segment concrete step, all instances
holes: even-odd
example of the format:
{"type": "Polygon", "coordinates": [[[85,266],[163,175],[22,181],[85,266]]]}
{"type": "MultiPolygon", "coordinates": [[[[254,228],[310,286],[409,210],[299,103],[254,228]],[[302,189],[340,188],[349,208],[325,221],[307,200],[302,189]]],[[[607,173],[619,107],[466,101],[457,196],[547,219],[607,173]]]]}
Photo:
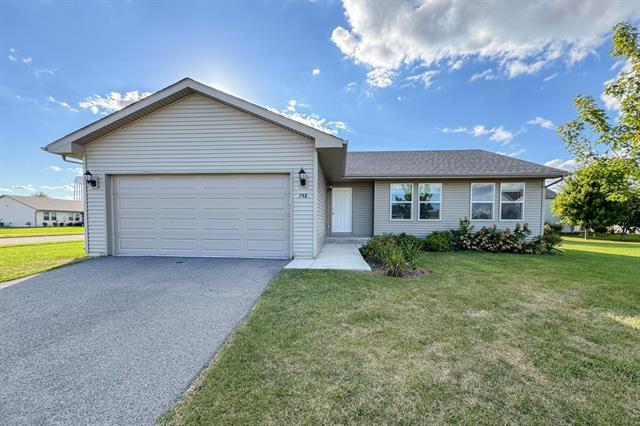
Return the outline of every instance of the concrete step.
{"type": "Polygon", "coordinates": [[[364,245],[369,239],[370,238],[356,237],[327,237],[326,242],[326,243],[339,244],[355,244],[359,246],[364,245]]]}

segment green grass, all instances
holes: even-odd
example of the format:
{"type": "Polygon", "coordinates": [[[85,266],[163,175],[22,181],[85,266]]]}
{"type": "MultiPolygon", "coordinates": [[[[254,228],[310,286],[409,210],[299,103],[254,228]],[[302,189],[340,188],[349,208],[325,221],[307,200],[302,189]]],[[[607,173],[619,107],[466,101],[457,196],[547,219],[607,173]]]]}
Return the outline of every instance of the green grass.
{"type": "Polygon", "coordinates": [[[566,254],[549,256],[474,253],[424,253],[419,262],[434,273],[417,279],[396,279],[373,274],[332,271],[284,271],[272,282],[246,321],[239,327],[190,392],[163,418],[167,424],[431,424],[435,423],[494,424],[639,424],[640,416],[640,243],[624,243],[566,238],[566,254]]]}
{"type": "Polygon", "coordinates": [[[32,227],[28,228],[18,228],[0,227],[0,238],[7,237],[43,236],[52,235],[59,235],[82,234],[84,233],[84,227],[76,226],[69,227],[40,227],[36,228],[32,227]]]}
{"type": "Polygon", "coordinates": [[[640,234],[628,234],[624,235],[623,240],[620,239],[621,235],[619,234],[602,234],[604,235],[589,236],[590,239],[602,240],[619,241],[623,241],[640,242],[640,234]]]}
{"type": "Polygon", "coordinates": [[[85,256],[83,241],[66,242],[46,243],[22,245],[0,246],[0,282],[3,282],[23,277],[48,270],[71,262],[77,261],[85,256]]]}

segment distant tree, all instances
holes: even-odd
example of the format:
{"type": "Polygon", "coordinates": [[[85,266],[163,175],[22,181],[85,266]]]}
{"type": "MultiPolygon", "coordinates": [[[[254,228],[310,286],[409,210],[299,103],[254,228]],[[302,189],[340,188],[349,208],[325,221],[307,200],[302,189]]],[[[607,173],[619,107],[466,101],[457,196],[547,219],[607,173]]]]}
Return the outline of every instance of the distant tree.
{"type": "Polygon", "coordinates": [[[629,182],[626,168],[617,168],[609,163],[613,160],[607,159],[598,159],[591,164],[576,171],[567,179],[552,204],[553,214],[561,218],[563,222],[584,228],[584,238],[587,239],[589,230],[600,230],[618,223],[623,213],[628,200],[623,201],[609,195],[616,193],[629,193],[629,182]]]}
{"type": "Polygon", "coordinates": [[[620,228],[621,232],[620,238],[623,239],[628,232],[633,232],[640,229],[640,193],[636,192],[625,202],[623,204],[620,210],[619,219],[617,220],[617,224],[620,228]]]}
{"type": "MultiPolygon", "coordinates": [[[[590,165],[596,160],[615,158],[617,162],[608,162],[604,164],[626,172],[631,180],[640,181],[640,47],[637,28],[623,22],[613,27],[613,43],[610,53],[614,58],[620,58],[623,62],[622,69],[616,77],[605,85],[603,94],[619,106],[617,118],[611,119],[603,108],[598,105],[593,97],[579,94],[574,100],[578,113],[578,117],[558,127],[558,135],[582,167],[590,165]]],[[[615,193],[609,192],[609,197],[623,201],[631,197],[631,192],[615,193]]]]}
{"type": "Polygon", "coordinates": [[[31,195],[31,196],[37,198],[49,198],[48,194],[44,192],[36,192],[31,195]]]}

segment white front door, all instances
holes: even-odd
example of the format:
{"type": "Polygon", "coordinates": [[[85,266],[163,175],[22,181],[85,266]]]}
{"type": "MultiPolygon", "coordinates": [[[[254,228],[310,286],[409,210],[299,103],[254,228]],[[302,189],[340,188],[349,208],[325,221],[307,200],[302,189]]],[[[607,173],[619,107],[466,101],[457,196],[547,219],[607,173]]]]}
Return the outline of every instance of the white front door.
{"type": "Polygon", "coordinates": [[[332,193],[332,232],[337,233],[342,233],[340,232],[348,233],[352,232],[352,188],[348,187],[343,188],[333,188],[332,193]]]}

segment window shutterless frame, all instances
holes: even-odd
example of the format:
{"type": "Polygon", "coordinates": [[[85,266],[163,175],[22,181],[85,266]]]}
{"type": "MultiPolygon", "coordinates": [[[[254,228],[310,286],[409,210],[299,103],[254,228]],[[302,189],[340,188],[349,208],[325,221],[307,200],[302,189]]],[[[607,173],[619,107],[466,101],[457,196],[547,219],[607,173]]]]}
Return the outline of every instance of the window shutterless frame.
{"type": "Polygon", "coordinates": [[[418,202],[418,221],[440,221],[442,218],[442,183],[423,182],[418,184],[418,192],[417,196],[418,202]],[[421,206],[428,204],[438,204],[438,218],[421,218],[421,206]],[[439,196],[437,201],[429,200],[422,201],[420,198],[422,194],[422,188],[426,186],[438,188],[438,196],[439,196]]]}
{"type": "Polygon", "coordinates": [[[499,204],[500,202],[499,221],[512,222],[524,221],[525,213],[525,204],[526,184],[523,182],[500,182],[499,204]],[[521,201],[503,201],[502,198],[503,185],[521,185],[522,189],[522,197],[521,201]],[[522,204],[521,213],[521,217],[516,219],[503,219],[502,216],[503,204],[522,204]]]}
{"type": "Polygon", "coordinates": [[[496,186],[494,182],[472,182],[470,185],[470,198],[469,217],[470,221],[494,221],[495,217],[495,186],[496,186]],[[478,186],[480,185],[491,185],[492,189],[491,195],[492,193],[491,201],[482,200],[480,201],[474,201],[474,186],[478,186]],[[488,204],[491,203],[491,218],[483,219],[473,219],[473,204],[488,204]]]}
{"type": "Polygon", "coordinates": [[[413,203],[414,183],[389,183],[389,221],[413,221],[413,203]],[[398,187],[401,186],[410,186],[410,200],[393,200],[394,187],[398,187]],[[393,205],[409,205],[409,218],[393,218],[393,205]]]}

